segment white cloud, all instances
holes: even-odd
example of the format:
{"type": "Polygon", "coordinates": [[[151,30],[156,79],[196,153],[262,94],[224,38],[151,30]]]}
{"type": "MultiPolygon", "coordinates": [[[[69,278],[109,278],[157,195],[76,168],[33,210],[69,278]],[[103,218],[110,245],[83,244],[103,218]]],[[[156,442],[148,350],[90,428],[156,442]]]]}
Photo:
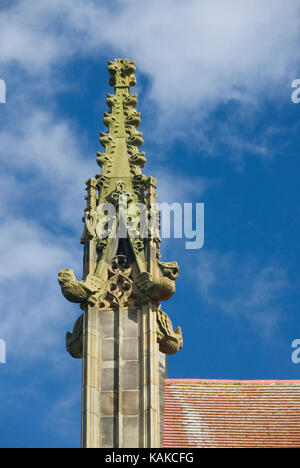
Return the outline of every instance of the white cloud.
{"type": "Polygon", "coordinates": [[[1,56],[4,63],[19,63],[31,73],[41,73],[58,62],[79,55],[106,56],[109,46],[116,53],[130,56],[136,59],[139,71],[146,73],[152,80],[151,96],[164,112],[174,114],[180,110],[197,109],[203,111],[229,99],[236,98],[245,101],[257,100],[257,94],[278,92],[277,87],[289,86],[290,73],[298,69],[295,57],[299,39],[299,4],[297,0],[273,0],[255,0],[244,2],[237,0],[201,0],[191,0],[184,2],[176,0],[152,1],[141,0],[121,1],[112,6],[109,2],[58,0],[40,2],[36,0],[20,0],[15,7],[0,13],[0,41],[3,46],[1,56]]]}
{"type": "Polygon", "coordinates": [[[0,281],[5,280],[12,280],[19,277],[31,275],[33,280],[35,278],[39,279],[46,273],[59,265],[62,260],[66,260],[70,258],[70,253],[63,251],[62,246],[55,245],[48,232],[42,231],[38,225],[35,226],[26,222],[19,220],[7,220],[0,227],[0,236],[2,241],[0,247],[1,264],[0,267],[0,281]]]}
{"type": "Polygon", "coordinates": [[[1,133],[0,153],[3,164],[12,166],[16,169],[20,168],[29,172],[37,170],[42,175],[50,180],[59,180],[66,182],[72,180],[75,184],[82,179],[89,169],[89,163],[85,161],[79,155],[80,149],[80,140],[72,130],[69,122],[56,119],[52,113],[39,110],[33,106],[28,106],[18,112],[20,123],[17,128],[14,128],[9,121],[8,128],[4,127],[1,133]],[[29,112],[29,118],[22,120],[25,112],[29,112]]]}
{"type": "Polygon", "coordinates": [[[158,200],[159,203],[165,202],[169,203],[178,202],[184,203],[185,202],[191,202],[196,198],[200,202],[202,201],[202,197],[206,190],[215,182],[199,177],[191,177],[177,174],[164,167],[154,167],[153,175],[157,174],[158,182],[157,186],[158,200]]]}
{"type": "MultiPolygon", "coordinates": [[[[19,203],[24,212],[26,200],[30,200],[38,209],[46,206],[45,211],[39,213],[41,221],[51,217],[51,221],[57,223],[57,216],[61,222],[70,227],[76,226],[77,232],[80,225],[80,219],[84,209],[85,181],[97,173],[96,153],[85,160],[82,155],[89,151],[87,142],[83,134],[75,130],[69,121],[56,119],[52,113],[39,110],[33,105],[20,105],[16,102],[19,125],[15,125],[10,121],[3,125],[0,134],[0,160],[2,164],[1,177],[2,181],[0,187],[2,195],[9,205],[19,203]],[[16,195],[11,194],[13,188],[16,195]]],[[[15,117],[13,110],[9,118],[15,117]]],[[[6,209],[3,201],[2,210],[6,209]]]]}
{"type": "Polygon", "coordinates": [[[57,344],[64,339],[62,328],[75,321],[76,316],[69,315],[65,301],[61,294],[56,275],[61,268],[71,267],[79,270],[80,250],[76,251],[76,247],[65,239],[52,236],[38,225],[22,220],[8,219],[0,225],[0,235],[1,239],[0,254],[2,260],[0,270],[0,291],[1,299],[0,322],[0,336],[7,341],[8,360],[17,355],[20,361],[31,362],[34,358],[42,359],[48,356],[50,360],[55,360],[59,352],[57,344]]]}
{"type": "Polygon", "coordinates": [[[18,189],[18,184],[15,177],[12,173],[8,174],[1,170],[0,187],[0,219],[6,215],[11,211],[12,207],[16,202],[20,200],[20,192],[18,189]]]}
{"type": "Polygon", "coordinates": [[[78,136],[77,131],[68,121],[55,118],[51,111],[43,111],[21,99],[17,99],[8,114],[9,118],[2,126],[0,133],[1,191],[0,211],[1,215],[0,230],[1,243],[0,248],[1,263],[0,268],[0,292],[2,304],[0,312],[0,337],[7,342],[7,363],[19,363],[23,366],[30,365],[37,360],[46,359],[59,367],[61,360],[59,356],[64,350],[65,332],[71,330],[80,311],[79,307],[67,303],[61,294],[57,279],[57,272],[63,268],[73,268],[80,279],[83,253],[79,243],[82,226],[81,219],[85,202],[85,180],[94,175],[97,168],[95,156],[86,161],[81,154],[86,154],[88,145],[82,132],[78,136]]]}

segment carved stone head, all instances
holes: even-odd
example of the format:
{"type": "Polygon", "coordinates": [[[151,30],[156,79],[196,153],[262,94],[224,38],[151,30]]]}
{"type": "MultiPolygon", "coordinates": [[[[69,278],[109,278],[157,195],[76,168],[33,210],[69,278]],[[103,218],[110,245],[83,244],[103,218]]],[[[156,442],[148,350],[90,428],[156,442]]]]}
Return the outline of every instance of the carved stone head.
{"type": "Polygon", "coordinates": [[[58,281],[60,285],[63,285],[73,280],[76,280],[76,278],[73,270],[71,269],[63,269],[65,270],[61,270],[58,275],[58,281]]]}
{"type": "Polygon", "coordinates": [[[163,276],[167,277],[170,279],[175,281],[178,277],[179,273],[179,268],[177,262],[159,262],[160,267],[163,274],[163,276]]]}

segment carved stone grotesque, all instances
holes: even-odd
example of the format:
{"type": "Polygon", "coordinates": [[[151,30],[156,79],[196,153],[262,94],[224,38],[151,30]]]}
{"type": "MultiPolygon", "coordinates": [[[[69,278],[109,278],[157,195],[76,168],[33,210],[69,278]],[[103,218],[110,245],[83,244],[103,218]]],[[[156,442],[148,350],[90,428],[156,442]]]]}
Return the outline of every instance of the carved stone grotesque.
{"type": "Polygon", "coordinates": [[[150,273],[145,272],[140,274],[137,278],[135,283],[138,288],[142,294],[147,296],[154,303],[158,303],[161,301],[167,301],[174,295],[175,291],[175,281],[178,276],[179,271],[178,264],[175,262],[163,263],[165,262],[158,262],[161,269],[163,276],[157,279],[153,279],[150,273]]]}
{"type": "Polygon", "coordinates": [[[145,296],[150,299],[154,303],[158,303],[161,301],[166,301],[174,295],[175,291],[175,282],[166,277],[162,277],[158,279],[152,279],[151,273],[146,272],[142,272],[136,279],[135,284],[139,290],[141,294],[145,296]]]}
{"type": "Polygon", "coordinates": [[[157,311],[157,340],[159,344],[159,348],[161,352],[168,355],[172,355],[177,353],[183,346],[183,339],[181,330],[178,326],[174,332],[173,328],[172,323],[168,315],[159,308],[157,311]]]}
{"type": "Polygon", "coordinates": [[[161,269],[163,276],[167,277],[172,280],[174,281],[178,278],[179,272],[179,268],[177,262],[159,262],[159,265],[161,269]]]}
{"type": "Polygon", "coordinates": [[[61,287],[62,293],[67,300],[74,303],[78,303],[82,304],[88,302],[92,305],[96,304],[97,298],[95,295],[99,295],[99,293],[103,287],[104,283],[103,279],[96,275],[92,274],[88,275],[85,281],[78,281],[75,276],[73,269],[64,269],[59,272],[58,277],[58,281],[61,287]]]}
{"type": "Polygon", "coordinates": [[[72,333],[68,332],[67,331],[66,338],[66,348],[69,353],[73,358],[78,358],[76,359],[82,358],[83,352],[83,315],[81,315],[77,320],[75,323],[72,333]]]}

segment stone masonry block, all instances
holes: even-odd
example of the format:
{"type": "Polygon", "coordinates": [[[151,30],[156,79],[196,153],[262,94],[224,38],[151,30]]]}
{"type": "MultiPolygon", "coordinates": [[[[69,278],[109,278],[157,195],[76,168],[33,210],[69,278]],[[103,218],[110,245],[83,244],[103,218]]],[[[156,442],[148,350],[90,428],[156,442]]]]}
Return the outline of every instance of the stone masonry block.
{"type": "Polygon", "coordinates": [[[138,361],[126,361],[123,367],[123,389],[126,390],[137,390],[139,386],[139,365],[138,361]]]}
{"type": "Polygon", "coordinates": [[[122,405],[122,414],[126,416],[131,416],[138,415],[140,410],[139,399],[139,392],[137,391],[125,391],[123,392],[122,405]]]}
{"type": "Polygon", "coordinates": [[[138,339],[136,338],[128,338],[123,340],[122,353],[122,359],[126,361],[127,360],[138,360],[138,339]]]}

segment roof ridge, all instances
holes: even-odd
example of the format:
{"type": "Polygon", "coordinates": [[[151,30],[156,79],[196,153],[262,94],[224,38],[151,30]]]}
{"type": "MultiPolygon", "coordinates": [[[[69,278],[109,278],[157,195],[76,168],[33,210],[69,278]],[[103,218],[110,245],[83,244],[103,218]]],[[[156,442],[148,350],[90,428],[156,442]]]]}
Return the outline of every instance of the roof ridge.
{"type": "Polygon", "coordinates": [[[165,382],[168,383],[238,383],[242,384],[261,383],[299,383],[300,385],[300,380],[289,380],[279,379],[267,380],[259,379],[255,380],[223,379],[166,379],[165,382]]]}

